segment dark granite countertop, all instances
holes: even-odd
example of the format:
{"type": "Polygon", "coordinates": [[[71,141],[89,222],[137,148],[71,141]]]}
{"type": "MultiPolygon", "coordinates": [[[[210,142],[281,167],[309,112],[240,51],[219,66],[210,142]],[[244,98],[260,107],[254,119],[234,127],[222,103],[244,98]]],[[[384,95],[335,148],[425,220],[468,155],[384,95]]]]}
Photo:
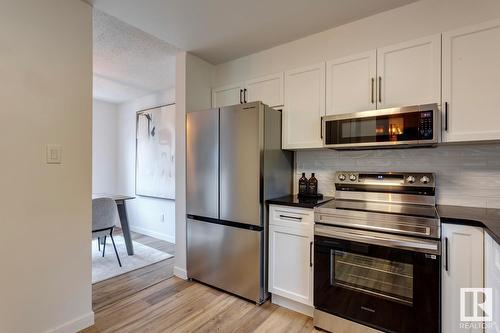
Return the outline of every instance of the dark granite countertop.
{"type": "Polygon", "coordinates": [[[321,199],[310,199],[300,198],[296,195],[288,195],[281,197],[267,200],[267,204],[283,205],[287,206],[307,208],[313,208],[317,206],[321,205],[334,199],[333,197],[329,197],[325,196],[321,199]]]}
{"type": "MultiPolygon", "coordinates": [[[[481,227],[500,245],[500,209],[484,208],[443,205],[437,205],[437,211],[442,223],[447,223],[468,225],[481,227]]],[[[326,196],[319,200],[307,199],[299,199],[297,195],[288,195],[278,198],[267,200],[267,204],[272,204],[289,206],[307,208],[314,208],[335,199],[333,197],[326,197],[326,196]]]]}
{"type": "Polygon", "coordinates": [[[460,206],[438,205],[437,208],[442,223],[448,223],[470,225],[483,227],[488,234],[500,245],[500,209],[465,207],[460,206]]]}

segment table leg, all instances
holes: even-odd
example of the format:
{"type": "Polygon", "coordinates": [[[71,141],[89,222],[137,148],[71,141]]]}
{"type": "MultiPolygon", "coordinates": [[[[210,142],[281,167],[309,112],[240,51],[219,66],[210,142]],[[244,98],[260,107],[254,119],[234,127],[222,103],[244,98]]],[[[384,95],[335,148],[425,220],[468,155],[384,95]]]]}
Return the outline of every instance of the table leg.
{"type": "Polygon", "coordinates": [[[118,200],[117,203],[118,212],[121,224],[121,226],[125,242],[128,255],[133,255],[134,253],[132,240],[129,225],[126,209],[125,200],[118,200]]]}

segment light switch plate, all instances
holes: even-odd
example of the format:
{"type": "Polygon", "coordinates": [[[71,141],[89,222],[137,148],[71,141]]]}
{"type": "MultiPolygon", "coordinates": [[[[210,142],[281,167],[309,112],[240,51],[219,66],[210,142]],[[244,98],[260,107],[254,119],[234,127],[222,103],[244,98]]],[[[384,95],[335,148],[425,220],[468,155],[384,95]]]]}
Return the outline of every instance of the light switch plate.
{"type": "Polygon", "coordinates": [[[62,162],[62,146],[58,144],[47,144],[46,147],[46,163],[49,164],[61,164],[62,162]]]}

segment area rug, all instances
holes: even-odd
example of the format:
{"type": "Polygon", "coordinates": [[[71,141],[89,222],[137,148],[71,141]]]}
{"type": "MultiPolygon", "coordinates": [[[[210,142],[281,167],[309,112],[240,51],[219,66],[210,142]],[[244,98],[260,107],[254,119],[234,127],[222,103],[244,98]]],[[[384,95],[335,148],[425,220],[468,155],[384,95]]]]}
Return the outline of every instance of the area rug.
{"type": "Polygon", "coordinates": [[[137,242],[133,241],[134,255],[130,256],[127,253],[124,238],[120,234],[113,237],[122,263],[122,267],[119,267],[110,237],[106,237],[106,245],[105,256],[102,258],[102,252],[98,252],[97,239],[92,241],[92,284],[144,267],[172,257],[173,255],[155,249],[137,242]]]}

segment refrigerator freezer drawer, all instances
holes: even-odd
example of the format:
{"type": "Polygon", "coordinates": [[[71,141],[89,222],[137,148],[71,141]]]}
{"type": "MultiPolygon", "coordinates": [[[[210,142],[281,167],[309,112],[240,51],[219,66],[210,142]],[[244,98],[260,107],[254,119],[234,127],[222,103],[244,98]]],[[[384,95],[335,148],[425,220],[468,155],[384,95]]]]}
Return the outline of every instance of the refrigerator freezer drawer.
{"type": "Polygon", "coordinates": [[[205,283],[240,296],[260,304],[263,300],[264,294],[260,284],[261,278],[261,243],[264,231],[256,231],[190,219],[187,219],[187,240],[188,244],[187,263],[188,277],[205,283]]]}

